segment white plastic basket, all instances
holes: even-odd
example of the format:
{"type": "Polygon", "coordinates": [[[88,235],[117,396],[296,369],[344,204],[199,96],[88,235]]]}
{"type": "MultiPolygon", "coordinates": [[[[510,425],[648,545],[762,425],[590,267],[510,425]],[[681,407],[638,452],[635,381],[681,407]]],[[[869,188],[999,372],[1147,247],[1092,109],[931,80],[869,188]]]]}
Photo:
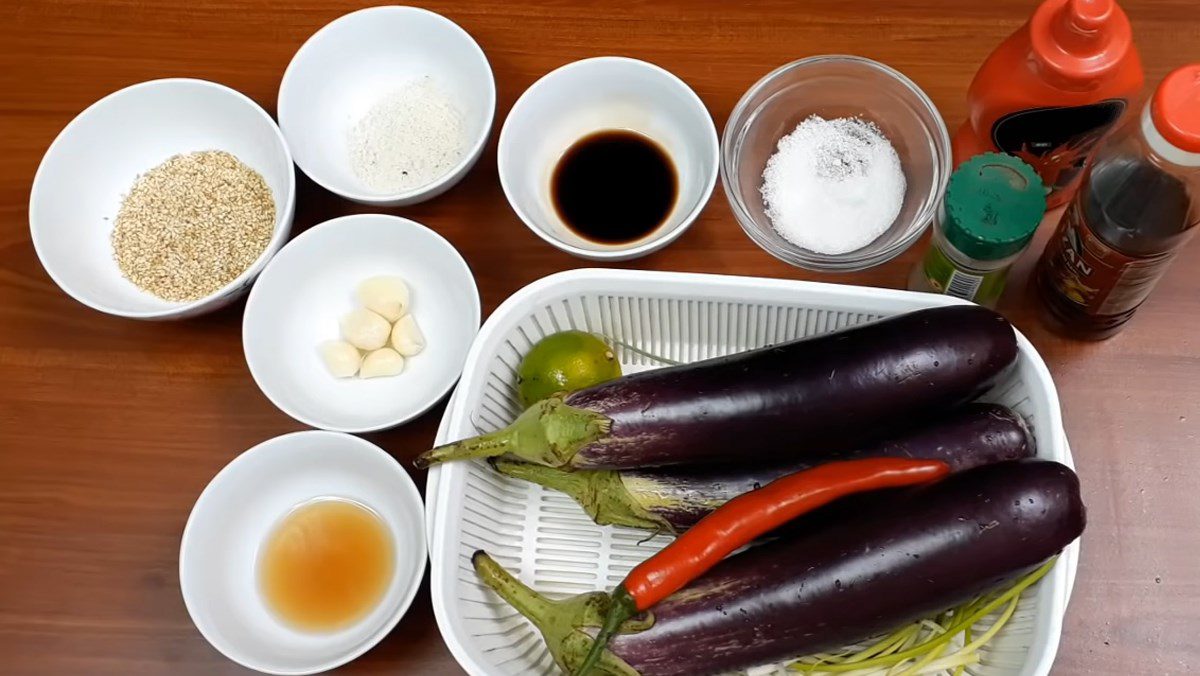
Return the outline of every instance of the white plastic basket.
{"type": "MultiPolygon", "coordinates": [[[[964,302],[943,296],[881,289],[780,280],[680,273],[586,269],[556,274],[529,285],[505,301],[484,324],[468,356],[463,375],[438,433],[438,444],[493,430],[510,423],[519,411],[515,398],[515,369],[521,357],[541,337],[560,330],[578,329],[596,332],[672,360],[688,362],[827,332],[915,309],[964,302]]],[[[474,676],[559,673],[535,628],[477,580],[469,559],[474,550],[483,549],[524,582],[552,598],[613,587],[632,567],[670,541],[665,535],[640,544],[646,533],[628,528],[596,526],[570,498],[539,486],[498,475],[480,461],[448,463],[430,470],[426,494],[430,539],[432,603],[445,643],[465,670],[474,676]]],[[[1062,618],[1071,590],[1078,558],[1078,541],[1066,550],[1053,570],[1023,597],[1016,614],[984,652],[982,664],[967,670],[982,676],[1042,676],[1049,673],[1059,642],[1062,618]]],[[[986,397],[1017,410],[1033,428],[1038,456],[1073,465],[1062,427],[1057,394],[1047,368],[1029,341],[1018,333],[1018,367],[986,397]]],[[[653,367],[653,361],[617,347],[618,356],[626,373],[653,367]]],[[[785,673],[775,665],[764,665],[751,674],[785,673]]]]}

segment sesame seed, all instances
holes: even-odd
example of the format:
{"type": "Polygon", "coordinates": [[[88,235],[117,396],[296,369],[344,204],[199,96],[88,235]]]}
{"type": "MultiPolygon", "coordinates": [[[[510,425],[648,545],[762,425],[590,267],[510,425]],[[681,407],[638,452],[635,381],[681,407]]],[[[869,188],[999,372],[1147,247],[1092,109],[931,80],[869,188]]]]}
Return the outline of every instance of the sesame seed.
{"type": "Polygon", "coordinates": [[[269,243],[273,232],[276,210],[272,194],[263,177],[228,152],[212,150],[176,155],[139,177],[123,201],[114,222],[111,238],[115,259],[124,277],[140,288],[168,301],[191,301],[210,295],[237,278],[257,260],[269,243]]]}

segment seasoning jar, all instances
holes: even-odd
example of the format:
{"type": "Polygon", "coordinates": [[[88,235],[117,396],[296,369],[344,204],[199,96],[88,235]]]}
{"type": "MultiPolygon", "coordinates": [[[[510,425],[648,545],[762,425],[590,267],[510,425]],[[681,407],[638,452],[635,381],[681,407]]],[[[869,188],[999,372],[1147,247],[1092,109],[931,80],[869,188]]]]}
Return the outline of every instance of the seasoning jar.
{"type": "Polygon", "coordinates": [[[1042,181],[1031,167],[1015,157],[1006,154],[984,153],[964,162],[950,178],[942,207],[935,221],[932,243],[923,260],[914,267],[909,280],[909,289],[949,295],[969,300],[988,307],[994,307],[1003,290],[1010,267],[1028,245],[1046,210],[1046,199],[1042,181]]]}

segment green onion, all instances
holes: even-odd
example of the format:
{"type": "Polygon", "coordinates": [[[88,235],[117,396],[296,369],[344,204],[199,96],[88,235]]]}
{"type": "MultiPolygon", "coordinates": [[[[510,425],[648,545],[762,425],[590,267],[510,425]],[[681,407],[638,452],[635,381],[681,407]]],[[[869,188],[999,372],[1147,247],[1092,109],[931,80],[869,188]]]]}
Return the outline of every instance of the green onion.
{"type": "Polygon", "coordinates": [[[841,676],[857,676],[871,674],[891,676],[916,676],[953,670],[953,676],[962,676],[966,667],[980,662],[979,649],[994,638],[1015,613],[1023,592],[1046,575],[1057,559],[1053,558],[1006,589],[987,593],[936,616],[909,624],[874,640],[862,649],[852,648],[832,653],[822,653],[801,658],[788,665],[790,670],[813,674],[837,674],[841,676]],[[975,626],[998,610],[1000,615],[976,637],[975,626]],[[954,642],[961,635],[961,644],[954,642]]]}

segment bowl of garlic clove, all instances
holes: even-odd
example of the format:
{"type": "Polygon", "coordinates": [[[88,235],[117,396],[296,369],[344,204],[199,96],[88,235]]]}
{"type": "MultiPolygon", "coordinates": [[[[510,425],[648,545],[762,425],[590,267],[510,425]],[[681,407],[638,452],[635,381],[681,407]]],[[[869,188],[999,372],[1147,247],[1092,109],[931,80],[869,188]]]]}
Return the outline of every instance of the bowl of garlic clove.
{"type": "Polygon", "coordinates": [[[405,360],[420,353],[425,347],[424,335],[410,309],[410,293],[407,285],[401,277],[381,275],[366,279],[358,285],[355,296],[362,306],[343,316],[340,321],[341,338],[323,342],[320,346],[321,356],[330,374],[337,378],[355,377],[369,378],[399,375],[405,369],[405,360]]]}
{"type": "Polygon", "coordinates": [[[369,432],[399,425],[421,414],[446,395],[460,375],[469,347],[480,326],[480,300],[472,272],[454,247],[437,233],[414,221],[384,214],[362,214],[325,221],[296,237],[272,259],[249,294],[243,324],[243,346],[248,367],[262,392],[284,413],[312,427],[352,433],[369,432]]]}

